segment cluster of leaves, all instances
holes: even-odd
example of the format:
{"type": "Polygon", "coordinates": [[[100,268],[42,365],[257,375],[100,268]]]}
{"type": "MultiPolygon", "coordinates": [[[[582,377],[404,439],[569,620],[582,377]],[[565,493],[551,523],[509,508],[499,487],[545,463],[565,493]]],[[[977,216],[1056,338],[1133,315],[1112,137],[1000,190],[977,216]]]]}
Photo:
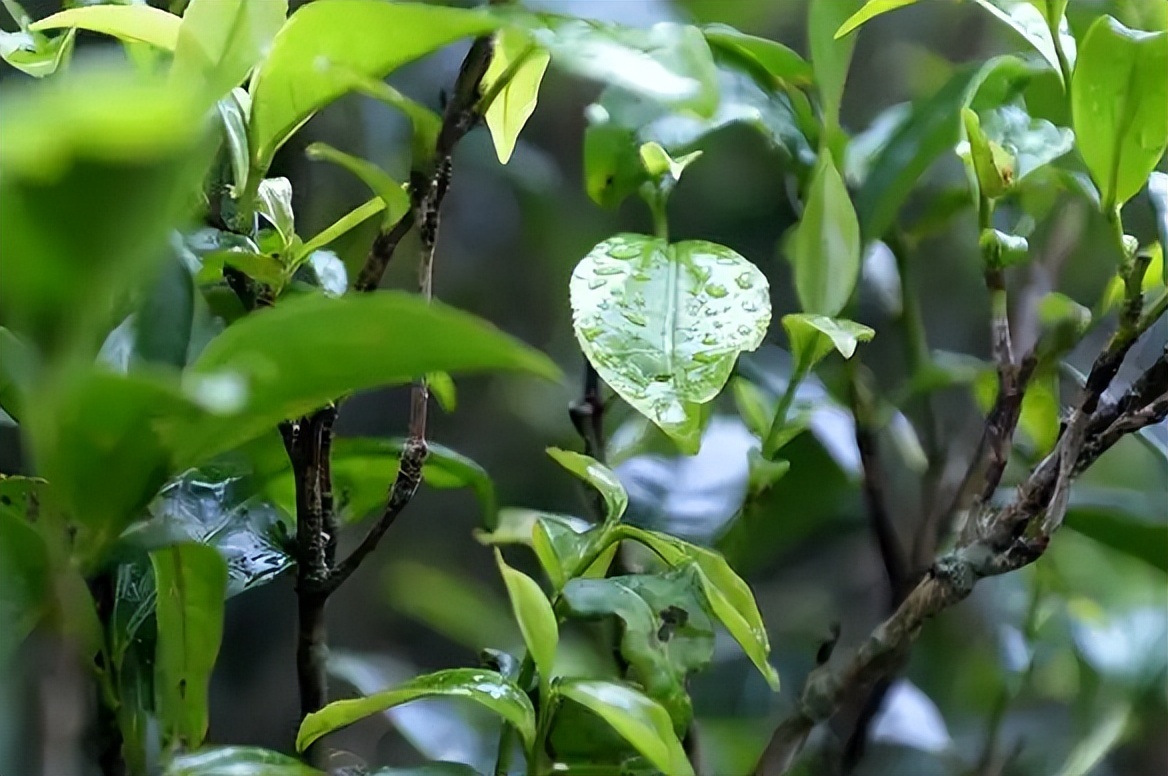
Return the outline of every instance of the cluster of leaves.
{"type": "MultiPolygon", "coordinates": [[[[1058,192],[1071,191],[1094,202],[1113,226],[1123,270],[1160,250],[1124,235],[1120,208],[1143,188],[1163,154],[1168,123],[1168,34],[1135,32],[1104,16],[1076,44],[1064,21],[1065,1],[975,0],[1020,34],[1029,49],[958,70],[929,98],[891,110],[854,138],[839,123],[856,28],[907,1],[814,0],[809,15],[810,62],[785,46],[726,27],[666,23],[635,29],[501,6],[472,10],[371,0],[317,0],[288,15],[283,1],[192,0],[180,16],[143,5],[80,5],[33,23],[11,2],[20,30],[0,38],[0,56],[43,82],[4,96],[0,177],[0,408],[21,427],[40,478],[0,479],[0,611],[14,627],[0,637],[0,666],[38,624],[50,623],[77,643],[121,729],[130,769],[146,773],[161,747],[169,774],[316,772],[296,759],[248,748],[201,749],[208,721],[207,688],[221,640],[224,600],[293,566],[289,545],[296,508],[294,475],[274,428],[359,390],[427,379],[446,408],[455,405],[450,374],[507,369],[556,380],[560,372],[547,358],[467,314],[408,294],[360,289],[328,245],[375,216],[383,233],[411,219],[417,193],[372,163],[323,144],[309,146],[309,157],[341,166],[369,187],[372,198],[307,240],[298,233],[290,181],[268,175],[276,154],[313,115],[344,94],[359,93],[402,111],[411,123],[411,168],[427,172],[441,143],[445,119],[380,80],[396,69],[463,38],[494,36],[478,103],[503,164],[511,158],[549,65],[606,85],[587,115],[585,178],[590,197],[610,208],[638,192],[652,213],[653,234],[616,234],[587,252],[569,281],[574,328],[582,350],[599,377],[684,454],[696,453],[727,384],[752,435],[747,483],[736,507],[740,525],[791,466],[783,451],[814,423],[796,399],[832,352],[850,360],[875,331],[852,320],[865,257],[899,227],[898,216],[926,169],[955,150],[968,169],[968,188],[921,218],[920,233],[972,207],[978,213],[986,274],[1030,260],[1027,238],[1058,192]],[[801,219],[783,240],[801,309],[781,317],[791,356],[791,374],[780,394],[735,372],[738,356],[761,345],[772,319],[769,281],[749,259],[715,242],[668,240],[668,198],[711,134],[733,123],[761,132],[801,196],[801,219]],[[119,38],[132,65],[99,63],[66,73],[78,29],[119,38]],[[1067,90],[1065,105],[1041,114],[1032,95],[1053,77],[1067,90]]],[[[426,697],[466,697],[502,717],[501,768],[508,768],[513,730],[532,775],[572,762],[600,762],[625,772],[692,773],[682,742],[694,714],[685,679],[710,661],[715,621],[727,630],[774,689],[767,634],[750,590],[718,552],[622,522],[628,496],[613,473],[591,458],[553,449],[553,458],[599,491],[606,509],[595,525],[558,515],[498,511],[486,472],[453,451],[431,445],[422,477],[433,487],[473,487],[487,517],[486,544],[531,546],[551,591],[496,556],[527,651],[522,661],[496,653],[490,667],[449,669],[309,713],[300,726],[298,749],[362,717],[426,697]],[[618,621],[623,671],[605,678],[564,676],[555,664],[561,624],[594,619],[618,621]],[[611,560],[623,541],[649,548],[656,572],[609,576],[611,560]]],[[[380,506],[402,442],[340,439],[331,454],[341,519],[358,521],[380,506]]],[[[899,397],[875,402],[869,422],[893,425],[907,400],[962,382],[992,381],[993,365],[952,369],[925,351],[899,397]]],[[[1038,370],[1048,376],[1099,315],[1054,294],[1041,305],[1049,336],[1038,370]]],[[[1024,406],[1023,426],[1042,450],[1057,434],[1058,399],[1024,406]]],[[[1099,300],[1099,313],[1125,298],[1122,284],[1099,300]]],[[[1157,317],[1168,299],[1162,288],[1142,314],[1157,317]]],[[[1161,221],[1166,215],[1163,179],[1153,176],[1161,221]]],[[[1136,284],[1163,283],[1162,260],[1136,284]]]]}

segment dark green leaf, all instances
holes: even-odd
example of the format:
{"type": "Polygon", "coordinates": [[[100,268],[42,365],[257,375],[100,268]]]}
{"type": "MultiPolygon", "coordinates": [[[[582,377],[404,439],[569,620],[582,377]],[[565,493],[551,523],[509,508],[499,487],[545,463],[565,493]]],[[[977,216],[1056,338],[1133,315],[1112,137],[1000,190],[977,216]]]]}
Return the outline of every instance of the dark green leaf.
{"type": "Polygon", "coordinates": [[[256,747],[233,746],[210,748],[179,754],[169,761],[162,776],[324,776],[321,772],[292,757],[273,751],[256,747]]]}
{"type": "Polygon", "coordinates": [[[0,408],[15,420],[20,421],[23,414],[23,406],[31,391],[37,366],[35,353],[19,338],[6,328],[0,327],[0,408]]]}
{"type": "Polygon", "coordinates": [[[0,104],[0,234],[4,235],[4,260],[0,266],[0,322],[13,327],[41,347],[50,350],[73,346],[95,349],[94,333],[101,331],[116,301],[149,279],[152,268],[165,253],[166,237],[184,212],[207,157],[199,149],[204,123],[185,94],[161,81],[103,68],[90,68],[37,84],[35,89],[5,89],[0,104]]]}
{"type": "Polygon", "coordinates": [[[396,688],[361,698],[333,702],[320,711],[307,715],[301,724],[296,743],[298,751],[302,751],[319,738],[337,729],[397,705],[422,698],[443,697],[458,697],[473,701],[492,711],[514,726],[528,748],[535,742],[535,715],[531,702],[523,691],[496,672],[479,669],[460,668],[444,670],[414,678],[396,688]]]}
{"type": "Polygon", "coordinates": [[[700,30],[692,26],[663,22],[644,29],[625,27],[585,19],[512,11],[507,18],[525,28],[539,45],[550,53],[552,65],[581,76],[615,86],[637,95],[678,108],[688,109],[702,116],[710,116],[716,107],[718,98],[715,67],[709,46],[700,30]]]}
{"type": "Polygon", "coordinates": [[[830,152],[824,151],[821,156],[806,196],[804,211],[789,244],[790,257],[794,266],[795,281],[799,299],[804,312],[829,316],[838,314],[849,301],[859,278],[861,253],[859,224],[844,182],[832,161],[830,152]]]}
{"type": "Polygon", "coordinates": [[[855,43],[855,37],[841,39],[837,32],[850,14],[859,7],[859,0],[811,0],[808,12],[808,42],[817,87],[821,100],[824,126],[829,138],[838,130],[840,106],[855,43]]]}
{"type": "Polygon", "coordinates": [[[4,501],[12,501],[14,491],[8,478],[0,478],[0,616],[5,624],[0,631],[0,665],[7,666],[13,654],[49,609],[49,594],[50,576],[48,551],[42,538],[33,526],[26,521],[23,513],[4,501]]]}
{"type": "Polygon", "coordinates": [[[224,604],[227,582],[227,566],[214,548],[196,544],[181,544],[151,553],[157,589],[156,611],[158,638],[154,680],[159,700],[159,715],[164,729],[172,742],[194,748],[202,744],[208,725],[208,695],[210,679],[222,638],[224,604]]]}
{"type": "Polygon", "coordinates": [[[575,333],[584,353],[607,384],[626,401],[665,431],[687,452],[696,452],[700,435],[701,406],[716,397],[728,379],[740,352],[754,350],[761,343],[770,320],[769,284],[757,267],[727,247],[703,241],[690,241],[671,245],[658,238],[621,233],[597,245],[576,267],[569,285],[575,333]]]}
{"type": "Polygon", "coordinates": [[[1072,490],[1069,508],[1065,520],[1069,528],[1101,544],[1130,557],[1138,559],[1168,574],[1168,522],[1164,518],[1163,504],[1159,493],[1144,493],[1080,486],[1072,490]]]}
{"type": "Polygon", "coordinates": [[[559,687],[559,694],[585,707],[600,717],[666,776],[692,776],[694,771],[676,735],[668,712],[656,702],[626,685],[600,680],[575,679],[564,681],[559,687]]]}
{"type": "Polygon", "coordinates": [[[721,24],[712,24],[701,28],[710,46],[747,58],[775,79],[775,85],[786,84],[797,86],[810,85],[813,75],[811,65],[796,52],[780,43],[768,39],[746,34],[730,26],[721,24]]]}
{"type": "Polygon", "coordinates": [[[411,209],[410,197],[403,186],[392,179],[388,174],[372,163],[339,151],[327,144],[318,142],[311,145],[305,151],[310,159],[329,161],[342,167],[359,178],[386,204],[383,218],[383,228],[389,228],[411,209]]]}
{"type": "Polygon", "coordinates": [[[246,416],[234,415],[190,432],[183,440],[183,460],[199,460],[247,442],[285,418],[299,416],[345,394],[366,388],[405,383],[434,371],[467,372],[491,369],[526,372],[551,379],[558,379],[559,371],[549,359],[470,315],[402,292],[381,292],[335,299],[313,296],[291,299],[235,323],[209,343],[187,374],[189,388],[197,393],[204,387],[222,391],[226,413],[246,409],[246,416]],[[334,336],[338,330],[349,333],[344,339],[334,336]]]}
{"type": "Polygon", "coordinates": [[[549,448],[547,452],[560,465],[599,491],[606,505],[606,519],[612,521],[619,520],[627,507],[628,498],[619,480],[612,471],[589,456],[557,448],[549,448]]]}
{"type": "Polygon", "coordinates": [[[934,95],[912,105],[908,115],[874,159],[854,202],[865,242],[880,238],[894,222],[902,205],[925,171],[943,154],[951,151],[960,139],[961,109],[974,103],[973,99],[984,86],[991,108],[999,105],[1016,83],[1029,78],[1032,71],[1026,63],[1014,57],[997,57],[983,64],[960,70],[934,95]]]}
{"type": "Polygon", "coordinates": [[[512,155],[520,132],[535,108],[541,81],[550,58],[547,51],[535,48],[529,36],[513,28],[504,28],[495,37],[492,59],[482,81],[482,90],[484,94],[491,90],[495,83],[512,69],[509,79],[488,107],[485,116],[500,163],[506,164],[512,155]]]}
{"type": "Polygon", "coordinates": [[[191,0],[185,10],[179,27],[171,76],[177,81],[202,91],[213,100],[218,100],[239,84],[264,55],[287,16],[287,0],[191,0]]]}
{"type": "Polygon", "coordinates": [[[134,316],[135,354],[143,361],[168,365],[180,369],[186,365],[194,320],[196,291],[190,269],[176,256],[164,264],[159,275],[136,311],[134,316]]]}
{"type": "Polygon", "coordinates": [[[662,704],[669,712],[676,728],[683,728],[689,724],[693,712],[684,681],[687,674],[703,669],[711,662],[714,646],[713,626],[699,601],[700,590],[693,568],[669,570],[663,575],[636,575],[612,577],[604,579],[571,579],[564,588],[561,599],[567,615],[576,618],[618,617],[622,621],[621,654],[636,673],[633,678],[643,687],[647,695],[662,704]]]}
{"type": "Polygon", "coordinates": [[[496,562],[507,588],[512,610],[521,632],[528,651],[539,673],[543,697],[547,698],[547,691],[554,673],[556,652],[559,639],[557,620],[550,603],[538,584],[531,578],[507,565],[498,549],[495,549],[496,562]]]}
{"type": "Polygon", "coordinates": [[[67,9],[33,23],[29,28],[37,32],[52,29],[81,29],[105,34],[127,41],[143,42],[164,50],[173,51],[178,41],[180,25],[180,18],[168,12],[142,4],[129,5],[97,5],[67,9]]]}
{"type": "Polygon", "coordinates": [[[1103,209],[1107,210],[1123,204],[1142,188],[1168,145],[1168,79],[1163,77],[1168,68],[1168,32],[1148,33],[1128,29],[1109,15],[1095,21],[1086,35],[1072,81],[1071,98],[1077,142],[1085,163],[1102,194],[1103,209]]]}
{"type": "Polygon", "coordinates": [[[374,0],[320,0],[301,6],[275,36],[270,52],[259,66],[252,82],[253,109],[250,130],[254,167],[266,171],[276,150],[314,113],[351,88],[337,79],[332,69],[344,69],[380,79],[393,70],[464,37],[488,33],[499,23],[483,12],[428,5],[387,3],[374,0]]]}

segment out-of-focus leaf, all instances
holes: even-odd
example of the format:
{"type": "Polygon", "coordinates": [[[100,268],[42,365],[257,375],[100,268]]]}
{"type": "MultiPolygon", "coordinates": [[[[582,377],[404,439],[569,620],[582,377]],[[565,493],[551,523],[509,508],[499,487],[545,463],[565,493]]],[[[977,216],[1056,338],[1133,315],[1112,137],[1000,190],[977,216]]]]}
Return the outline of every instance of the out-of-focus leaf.
{"type": "Polygon", "coordinates": [[[859,224],[844,182],[832,161],[830,152],[823,152],[813,175],[802,216],[789,243],[790,258],[794,266],[796,288],[803,312],[833,317],[842,310],[851,297],[860,274],[861,245],[859,224]]]}
{"type": "Polygon", "coordinates": [[[151,270],[165,254],[166,238],[183,213],[205,167],[200,141],[205,124],[187,97],[162,82],[107,68],[89,68],[25,88],[4,89],[0,105],[0,234],[4,235],[4,258],[0,265],[0,324],[10,325],[46,351],[80,346],[92,353],[116,302],[151,278],[151,270]]]}
{"type": "Polygon", "coordinates": [[[638,149],[646,142],[656,142],[672,155],[679,155],[696,149],[708,135],[733,124],[744,124],[757,130],[772,147],[781,149],[799,165],[807,168],[814,160],[814,155],[800,125],[791,96],[782,90],[759,83],[751,72],[730,54],[719,54],[716,58],[719,101],[715,110],[708,119],[675,109],[615,87],[604,90],[598,102],[588,108],[584,150],[586,187],[591,198],[603,207],[615,207],[648,178],[638,156],[638,149]]]}
{"type": "Polygon", "coordinates": [[[167,51],[175,50],[179,35],[181,18],[168,12],[142,4],[128,5],[95,5],[67,9],[33,23],[29,29],[38,32],[51,29],[81,29],[105,34],[127,41],[143,42],[167,51]]]}
{"type": "Polygon", "coordinates": [[[48,611],[50,576],[48,551],[42,538],[24,516],[4,500],[12,501],[8,478],[0,478],[0,614],[6,624],[0,633],[0,665],[7,665],[15,651],[48,611]]]}
{"type": "Polygon", "coordinates": [[[894,221],[904,201],[923,173],[943,154],[951,151],[960,138],[961,107],[997,107],[1010,92],[1014,84],[1029,79],[1032,67],[1016,57],[1005,56],[992,59],[983,64],[959,70],[936,94],[912,105],[907,116],[873,160],[854,202],[865,241],[880,238],[894,221]],[[974,102],[974,97],[986,86],[988,106],[981,106],[974,102]]]}
{"type": "Polygon", "coordinates": [[[148,518],[134,525],[123,534],[121,541],[129,548],[150,551],[177,544],[194,542],[216,548],[227,565],[228,575],[227,596],[268,583],[293,565],[293,560],[285,549],[287,529],[285,519],[277,509],[258,498],[249,496],[246,482],[236,477],[219,478],[214,471],[188,471],[161,491],[149,508],[148,518]]]}
{"type": "Polygon", "coordinates": [[[628,498],[618,477],[612,471],[589,456],[557,448],[548,448],[548,454],[560,465],[599,491],[606,505],[607,519],[614,521],[619,519],[627,507],[628,498]]]}
{"type": "Polygon", "coordinates": [[[380,292],[336,299],[313,296],[290,299],[235,323],[209,343],[185,376],[193,391],[208,381],[230,381],[244,414],[232,414],[220,423],[208,423],[183,435],[182,460],[194,462],[257,437],[283,419],[302,415],[344,394],[365,388],[405,383],[434,371],[467,372],[491,369],[527,372],[555,380],[560,372],[548,358],[470,315],[402,292],[380,292]],[[306,358],[305,353],[328,353],[330,358],[306,358]],[[349,335],[338,340],[334,334],[345,331],[349,335]]]}
{"type": "Polygon", "coordinates": [[[1086,34],[1072,81],[1071,100],[1075,132],[1080,153],[1101,193],[1104,210],[1122,205],[1142,188],[1168,145],[1168,80],[1162,76],[1168,69],[1168,32],[1148,33],[1128,29],[1110,16],[1099,17],[1086,34]]]}
{"type": "Polygon", "coordinates": [[[487,14],[478,11],[419,4],[379,2],[375,0],[320,0],[299,7],[275,36],[271,49],[254,74],[250,89],[254,101],[250,130],[254,167],[266,171],[276,150],[313,114],[352,87],[333,75],[333,67],[347,69],[379,79],[393,70],[461,38],[491,32],[499,23],[487,14]]]}
{"type": "Polygon", "coordinates": [[[658,238],[622,233],[599,244],[576,266],[569,285],[577,342],[600,375],[619,395],[677,441],[685,452],[696,452],[700,435],[700,407],[715,398],[729,377],[739,353],[757,348],[765,335],[770,319],[769,285],[755,265],[728,248],[701,240],[670,244],[658,238]]]}
{"type": "Polygon", "coordinates": [[[178,32],[171,75],[178,84],[201,89],[213,100],[217,100],[239,84],[263,56],[287,15],[287,0],[191,0],[184,12],[178,32]]]}
{"type": "Polygon", "coordinates": [[[23,406],[29,394],[37,366],[35,355],[28,345],[6,328],[0,327],[0,407],[18,422],[23,414],[23,406]]]}
{"type": "Polygon", "coordinates": [[[658,769],[668,776],[692,776],[693,769],[676,735],[668,712],[656,702],[626,685],[600,680],[573,679],[563,682],[558,689],[562,696],[582,705],[600,717],[658,769]]]}
{"type": "MultiPolygon", "coordinates": [[[[1028,0],[974,0],[977,4],[1001,21],[1007,24],[1023,37],[1043,58],[1059,76],[1061,81],[1063,75],[1050,25],[1039,6],[1046,5],[1049,11],[1050,2],[1033,3],[1028,0]]],[[[1070,31],[1065,17],[1060,10],[1058,20],[1054,26],[1058,28],[1061,47],[1068,61],[1068,66],[1073,69],[1076,57],[1076,41],[1070,31]]]]}
{"type": "Polygon", "coordinates": [[[54,74],[71,55],[76,31],[71,29],[63,34],[52,38],[41,34],[25,30],[14,32],[0,31],[0,57],[10,65],[33,77],[40,78],[54,74]]]}
{"type": "Polygon", "coordinates": [[[210,679],[222,638],[224,606],[227,583],[227,567],[216,549],[198,544],[180,544],[151,553],[157,589],[156,610],[158,638],[155,672],[161,722],[171,741],[195,748],[201,744],[208,728],[208,696],[210,679]]]}
{"type": "Polygon", "coordinates": [[[1072,490],[1070,504],[1065,520],[1069,528],[1101,544],[1130,557],[1139,559],[1168,574],[1168,515],[1158,494],[1106,490],[1082,485],[1072,490]]]}
{"type": "Polygon", "coordinates": [[[543,697],[546,697],[554,670],[556,651],[559,639],[557,620],[550,603],[537,583],[525,574],[507,565],[497,548],[495,554],[497,564],[506,586],[515,618],[518,624],[528,651],[534,662],[539,673],[543,697]]]}
{"type": "Polygon", "coordinates": [[[856,30],[870,20],[880,15],[915,3],[918,0],[868,0],[861,8],[850,16],[846,20],[834,33],[834,38],[841,38],[856,30]]]}
{"type": "Polygon", "coordinates": [[[850,15],[859,8],[860,0],[812,0],[808,10],[808,41],[817,89],[822,103],[823,121],[829,138],[839,127],[839,112],[856,38],[841,39],[836,32],[850,15]]]}
{"type": "Polygon", "coordinates": [[[1088,776],[1120,742],[1131,718],[1131,708],[1124,702],[1111,708],[1095,726],[1091,733],[1077,744],[1068,755],[1066,762],[1058,772],[1058,776],[1088,776]]]}
{"type": "Polygon", "coordinates": [[[135,341],[134,346],[135,355],[143,361],[164,364],[180,369],[186,365],[194,320],[196,291],[190,270],[177,257],[163,266],[152,287],[148,289],[134,316],[135,341]]]}
{"type": "Polygon", "coordinates": [[[273,751],[256,747],[230,746],[209,748],[179,754],[172,758],[163,771],[163,776],[323,776],[322,772],[292,757],[273,751]]]}
{"type": "Polygon", "coordinates": [[[403,561],[390,565],[385,576],[387,595],[391,606],[397,611],[431,628],[455,643],[477,650],[489,647],[520,645],[520,640],[508,612],[507,604],[477,582],[453,572],[415,561],[403,561]],[[428,590],[427,596],[416,595],[419,589],[428,590]]]}
{"type": "Polygon", "coordinates": [[[671,570],[663,575],[634,575],[595,579],[572,579],[564,588],[561,600],[568,616],[576,618],[618,617],[622,623],[620,650],[634,672],[634,679],[643,687],[646,694],[663,705],[669,712],[675,727],[684,728],[692,719],[692,708],[685,684],[686,674],[706,668],[713,656],[714,636],[712,624],[699,602],[700,591],[693,569],[671,570]]]}
{"type": "Polygon", "coordinates": [[[454,412],[457,406],[457,390],[454,382],[450,375],[444,372],[435,372],[427,374],[425,381],[430,394],[445,413],[454,412]]]}
{"type": "Polygon", "coordinates": [[[336,77],[345,87],[345,91],[352,90],[377,100],[402,112],[411,123],[411,170],[426,170],[436,151],[437,138],[441,131],[442,117],[429,108],[406,96],[385,82],[348,69],[331,68],[329,72],[334,72],[336,77]]]}
{"type": "Polygon", "coordinates": [[[483,776],[480,772],[474,768],[463,763],[453,762],[432,762],[418,766],[399,768],[382,768],[369,772],[368,776],[483,776]]]}
{"type": "Polygon", "coordinates": [[[798,86],[810,85],[813,75],[811,65],[796,52],[780,43],[768,39],[746,34],[732,27],[722,24],[710,24],[701,29],[712,47],[733,52],[740,56],[748,58],[775,79],[776,84],[788,84],[798,86]]]}
{"type": "Polygon", "coordinates": [[[528,36],[513,28],[504,28],[495,37],[492,58],[482,82],[483,93],[487,92],[511,68],[515,68],[509,80],[488,107],[485,117],[500,162],[506,164],[511,157],[520,132],[535,108],[542,79],[550,58],[547,51],[536,48],[528,36]]]}
{"type": "Polygon", "coordinates": [[[370,162],[339,151],[324,143],[317,142],[307,147],[306,152],[309,159],[329,161],[342,167],[359,178],[385,203],[382,229],[389,228],[411,209],[410,198],[403,186],[395,181],[380,168],[370,162]]]}
{"type": "Polygon", "coordinates": [[[522,690],[496,672],[479,669],[449,669],[419,676],[395,688],[362,698],[336,701],[317,712],[307,715],[302,722],[297,737],[296,747],[301,752],[319,738],[337,729],[389,708],[418,699],[434,697],[457,697],[473,701],[491,710],[515,727],[525,744],[530,748],[535,738],[535,715],[531,702],[522,690]]]}
{"type": "Polygon", "coordinates": [[[374,197],[343,216],[331,225],[303,244],[293,255],[292,263],[297,264],[305,257],[326,246],[378,213],[385,209],[385,201],[380,197],[374,197]]]}
{"type": "Polygon", "coordinates": [[[688,109],[702,116],[712,115],[717,103],[716,73],[710,48],[700,30],[692,26],[662,22],[647,28],[624,27],[585,19],[512,11],[505,17],[526,29],[538,45],[549,52],[553,66],[581,76],[608,84],[676,108],[688,109]]]}

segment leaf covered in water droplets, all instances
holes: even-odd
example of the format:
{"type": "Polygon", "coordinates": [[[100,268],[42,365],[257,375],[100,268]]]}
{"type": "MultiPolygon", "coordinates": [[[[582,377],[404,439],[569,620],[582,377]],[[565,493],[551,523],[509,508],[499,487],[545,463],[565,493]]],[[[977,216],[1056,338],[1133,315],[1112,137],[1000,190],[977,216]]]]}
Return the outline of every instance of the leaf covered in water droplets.
{"type": "Polygon", "coordinates": [[[696,452],[700,438],[700,406],[716,397],[730,375],[739,352],[756,350],[765,336],[771,315],[768,282],[756,266],[729,248],[702,240],[670,244],[659,238],[635,234],[619,234],[597,245],[576,267],[569,284],[575,331],[582,350],[602,378],[627,402],[659,426],[687,452],[696,452]]]}

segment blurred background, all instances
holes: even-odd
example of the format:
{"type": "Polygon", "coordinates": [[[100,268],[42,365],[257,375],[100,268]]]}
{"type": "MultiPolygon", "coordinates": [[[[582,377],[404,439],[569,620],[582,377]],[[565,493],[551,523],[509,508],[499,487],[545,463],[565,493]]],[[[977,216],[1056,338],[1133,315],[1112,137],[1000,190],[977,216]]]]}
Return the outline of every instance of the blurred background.
{"type": "MultiPolygon", "coordinates": [[[[1160,776],[1168,771],[1168,576],[1168,460],[1161,427],[1144,440],[1126,439],[1081,481],[1072,502],[1076,520],[1105,525],[1115,538],[1106,545],[1066,530],[1038,565],[979,585],[973,597],[929,626],[872,728],[872,744],[859,772],[867,774],[1077,774],[1160,776]]],[[[719,402],[700,455],[687,459],[639,441],[644,428],[618,400],[608,410],[609,455],[633,497],[630,520],[720,547],[753,586],[767,624],[784,689],[773,695],[730,638],[719,642],[714,665],[692,683],[704,774],[747,774],[837,623],[843,656],[883,617],[888,596],[883,568],[862,507],[853,429],[831,366],[799,396],[815,412],[813,428],[790,446],[791,469],[759,510],[733,522],[746,485],[747,450],[754,442],[728,398],[719,402]]],[[[550,445],[581,449],[567,409],[579,395],[583,363],[572,333],[567,291],[570,271],[594,244],[617,231],[650,231],[649,213],[634,197],[615,212],[591,203],[581,182],[585,109],[600,89],[552,70],[510,164],[499,166],[485,129],[475,130],[458,148],[437,254],[435,293],[552,355],[570,377],[562,386],[505,376],[458,380],[458,408],[431,414],[431,438],[481,463],[491,477],[499,505],[584,515],[586,493],[542,451],[550,445]]],[[[480,648],[521,649],[491,553],[473,537],[483,513],[473,491],[423,489],[372,558],[330,603],[329,622],[337,672],[333,697],[385,687],[419,671],[476,663],[480,648]]],[[[671,235],[722,242],[756,263],[770,279],[775,315],[769,342],[743,360],[742,372],[775,394],[784,387],[787,362],[779,317],[796,309],[788,264],[776,246],[795,217],[784,163],[758,133],[740,125],[715,134],[670,201],[671,235]]],[[[888,108],[933,92],[959,64],[1020,48],[1014,33],[971,4],[936,0],[879,18],[860,34],[843,103],[843,126],[856,134],[888,108]]],[[[230,600],[222,650],[213,685],[210,741],[290,749],[297,721],[294,663],[295,601],[290,574],[230,600]]],[[[318,139],[378,163],[400,180],[408,174],[409,127],[399,114],[372,100],[352,97],[323,110],[281,153],[271,173],[292,180],[299,233],[312,235],[369,196],[340,168],[307,161],[303,147],[318,139]]],[[[988,356],[988,304],[980,275],[974,215],[968,211],[916,241],[911,261],[932,350],[988,356]]],[[[433,759],[493,759],[491,725],[460,706],[423,701],[335,734],[336,763],[407,764],[433,759]]],[[[530,0],[530,7],[635,25],[665,21],[724,22],[805,52],[805,0],[530,0]]],[[[1062,194],[1032,240],[1058,270],[1014,278],[1018,285],[1058,290],[1091,307],[1114,270],[1101,220],[1070,194],[1062,194]]],[[[862,358],[889,394],[904,386],[906,372],[887,253],[868,255],[856,318],[878,331],[862,358]]],[[[906,543],[919,518],[919,478],[911,436],[895,420],[884,433],[891,501],[906,543]]],[[[337,428],[343,437],[401,437],[406,429],[408,390],[364,394],[346,403],[337,428]]],[[[437,108],[455,76],[466,46],[454,46],[395,74],[389,81],[409,96],[437,108]]],[[[939,395],[940,438],[958,462],[967,458],[981,425],[972,391],[959,387],[939,395]]],[[[1077,33],[1102,11],[1149,30],[1164,22],[1165,0],[1072,0],[1068,14],[1077,33]]],[[[932,169],[904,212],[909,223],[945,192],[965,186],[956,155],[932,169]]],[[[569,671],[612,662],[603,645],[584,631],[570,634],[560,657],[569,671]]],[[[363,260],[375,227],[372,221],[331,246],[353,272],[363,260]]],[[[413,288],[413,235],[399,249],[384,285],[413,288]]],[[[1165,341],[1164,321],[1135,351],[1124,377],[1156,358],[1165,341]]],[[[0,472],[22,470],[15,429],[0,426],[0,472]]],[[[1139,197],[1124,220],[1143,244],[1155,238],[1150,213],[1139,197]]],[[[1096,339],[1071,358],[1079,369],[1089,365],[1096,339]]],[[[54,3],[28,2],[34,18],[56,10],[54,3]]],[[[533,559],[517,551],[511,561],[534,573],[533,559]]],[[[342,545],[361,535],[359,526],[344,533],[342,545]]],[[[3,80],[24,77],[5,68],[3,80]]]]}

